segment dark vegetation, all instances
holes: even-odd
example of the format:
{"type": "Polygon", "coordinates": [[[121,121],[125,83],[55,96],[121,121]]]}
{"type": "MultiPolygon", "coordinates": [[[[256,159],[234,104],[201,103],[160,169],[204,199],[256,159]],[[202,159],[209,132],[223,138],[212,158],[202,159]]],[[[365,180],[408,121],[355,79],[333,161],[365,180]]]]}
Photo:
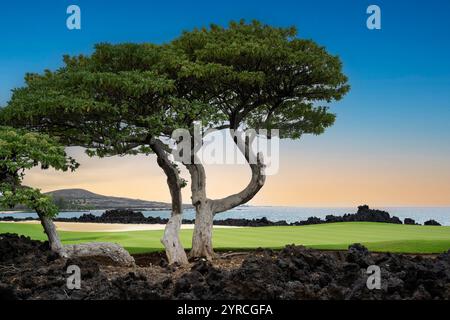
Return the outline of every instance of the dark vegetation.
{"type": "Polygon", "coordinates": [[[160,253],[135,256],[137,267],[120,267],[102,259],[63,259],[51,252],[47,242],[33,241],[26,237],[3,233],[0,237],[0,299],[271,299],[450,299],[450,252],[436,256],[416,256],[396,254],[373,254],[357,243],[344,252],[326,252],[290,245],[279,251],[261,249],[253,252],[223,253],[212,263],[202,260],[195,260],[185,267],[177,268],[167,265],[166,257],[160,253]],[[81,268],[81,290],[68,290],[66,286],[67,267],[74,264],[81,268]],[[381,289],[368,290],[366,286],[367,277],[366,268],[374,263],[381,268],[381,289]]]}

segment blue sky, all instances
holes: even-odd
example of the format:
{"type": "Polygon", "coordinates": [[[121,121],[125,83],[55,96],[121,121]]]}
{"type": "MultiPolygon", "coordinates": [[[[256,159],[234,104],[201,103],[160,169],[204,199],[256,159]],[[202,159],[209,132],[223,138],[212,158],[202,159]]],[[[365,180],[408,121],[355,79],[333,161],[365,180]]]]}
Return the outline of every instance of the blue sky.
{"type": "MultiPolygon", "coordinates": [[[[450,1],[440,0],[416,1],[353,0],[331,1],[322,0],[308,1],[295,0],[215,1],[115,1],[71,0],[23,1],[18,0],[0,3],[0,105],[4,105],[10,97],[11,89],[21,85],[25,72],[40,72],[46,68],[54,69],[61,65],[62,54],[90,53],[96,42],[167,42],[184,30],[215,23],[225,25],[229,20],[258,19],[265,23],[280,26],[297,26],[300,37],[311,38],[342,58],[345,72],[349,77],[352,90],[342,101],[331,107],[338,117],[336,124],[321,138],[306,138],[301,150],[342,160],[342,155],[367,157],[384,155],[393,161],[416,161],[429,166],[444,163],[439,169],[450,175],[450,148],[450,1]],[[66,28],[66,8],[71,4],[80,5],[82,17],[82,29],[71,31],[66,28]],[[366,9],[371,3],[381,7],[382,30],[368,30],[366,26],[366,9]],[[431,161],[420,162],[425,157],[431,161]]],[[[288,147],[286,152],[296,156],[297,149],[288,147]]],[[[414,170],[421,170],[419,165],[414,170]]]]}

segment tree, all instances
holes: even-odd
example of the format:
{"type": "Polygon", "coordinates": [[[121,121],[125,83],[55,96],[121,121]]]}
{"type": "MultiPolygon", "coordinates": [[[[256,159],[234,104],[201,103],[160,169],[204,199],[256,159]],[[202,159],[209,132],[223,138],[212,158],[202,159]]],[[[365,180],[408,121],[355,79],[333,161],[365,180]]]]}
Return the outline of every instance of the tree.
{"type": "Polygon", "coordinates": [[[169,256],[181,257],[179,261],[187,261],[174,248],[182,248],[177,235],[181,221],[181,188],[186,184],[179,176],[178,168],[168,156],[173,151],[166,142],[171,136],[174,129],[184,128],[193,133],[195,124],[199,122],[205,132],[211,129],[226,129],[230,131],[237,146],[249,163],[253,175],[247,187],[237,193],[221,199],[208,199],[206,191],[206,175],[203,165],[196,160],[196,154],[203,142],[191,140],[191,161],[183,161],[191,176],[192,202],[196,209],[196,217],[191,256],[213,258],[212,223],[214,215],[245,203],[252,199],[265,183],[264,164],[261,154],[252,154],[249,141],[241,138],[244,129],[280,129],[280,138],[298,139],[304,134],[320,134],[334,123],[335,117],[324,104],[341,99],[349,89],[340,60],[312,41],[297,38],[295,28],[276,28],[256,22],[248,23],[233,22],[226,28],[215,26],[184,33],[172,42],[163,45],[143,44],[97,45],[92,56],[65,57],[65,66],[54,72],[46,71],[43,75],[27,74],[25,87],[15,90],[11,101],[1,114],[3,121],[58,136],[68,145],[79,145],[89,148],[90,154],[98,156],[155,152],[159,163],[166,174],[172,198],[172,217],[166,228],[164,243],[169,256]]]}
{"type": "Polygon", "coordinates": [[[57,170],[67,171],[68,170],[75,170],[78,166],[74,159],[67,156],[63,148],[56,141],[45,135],[41,135],[34,133],[28,133],[22,130],[17,130],[7,127],[0,127],[0,202],[3,206],[12,208],[19,204],[25,205],[30,208],[36,211],[46,234],[48,238],[51,250],[61,255],[64,255],[63,247],[51,218],[58,214],[58,210],[50,197],[42,194],[38,189],[22,186],[22,182],[25,171],[39,165],[44,169],[51,167],[57,170]]]}
{"type": "MultiPolygon", "coordinates": [[[[242,21],[238,23],[232,22],[227,29],[216,25],[186,33],[171,43],[178,54],[187,57],[186,67],[173,77],[177,86],[183,86],[186,76],[195,86],[189,96],[201,101],[203,96],[210,100],[204,102],[209,104],[213,111],[215,123],[208,123],[208,128],[229,129],[238,148],[249,163],[253,175],[247,187],[237,193],[221,199],[208,199],[206,192],[206,175],[202,164],[192,161],[186,164],[191,176],[192,201],[197,211],[191,254],[194,257],[204,256],[209,258],[213,257],[212,234],[213,215],[245,203],[253,198],[265,183],[264,164],[261,154],[253,154],[250,147],[251,141],[242,138],[242,132],[246,129],[266,129],[269,134],[271,129],[279,129],[281,138],[298,139],[304,134],[320,134],[335,122],[335,117],[323,103],[340,100],[348,91],[347,77],[342,73],[342,64],[338,57],[332,55],[312,41],[297,38],[296,28],[275,28],[255,21],[249,24],[242,21]],[[205,87],[208,93],[204,95],[205,87]]],[[[201,143],[192,143],[193,158],[201,143]]]]}
{"type": "Polygon", "coordinates": [[[0,205],[11,208],[19,204],[24,205],[36,211],[49,241],[50,249],[62,257],[104,256],[120,264],[129,265],[134,264],[134,259],[120,245],[109,243],[88,243],[73,245],[62,245],[52,218],[58,214],[58,209],[51,197],[41,193],[39,189],[23,186],[22,183],[26,170],[39,166],[43,169],[53,168],[57,170],[65,171],[69,170],[74,171],[79,165],[73,158],[68,157],[63,147],[55,139],[43,134],[32,133],[19,129],[15,129],[8,127],[0,127],[0,205]]]}

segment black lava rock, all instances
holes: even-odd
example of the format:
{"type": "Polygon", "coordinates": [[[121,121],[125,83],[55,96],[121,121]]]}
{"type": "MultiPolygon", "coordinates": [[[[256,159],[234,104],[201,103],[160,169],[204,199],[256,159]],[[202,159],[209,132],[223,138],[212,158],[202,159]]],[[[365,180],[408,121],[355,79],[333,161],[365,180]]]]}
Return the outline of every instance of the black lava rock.
{"type": "MultiPolygon", "coordinates": [[[[368,205],[358,206],[358,212],[351,214],[346,214],[342,216],[327,215],[324,220],[317,217],[310,217],[306,220],[289,223],[283,220],[279,221],[271,221],[264,217],[257,219],[248,219],[230,218],[223,220],[214,220],[214,225],[252,227],[273,226],[306,225],[340,222],[376,222],[402,224],[402,222],[396,215],[391,217],[389,213],[381,210],[370,209],[368,205]]],[[[71,222],[111,223],[156,224],[166,224],[168,219],[157,217],[145,217],[142,212],[137,212],[130,210],[124,210],[108,210],[100,216],[96,216],[92,214],[84,214],[79,217],[67,218],[55,218],[54,221],[71,222]]],[[[9,216],[4,217],[0,217],[0,221],[23,221],[23,219],[19,219],[9,216]]],[[[404,224],[415,224],[414,219],[406,218],[404,224]]],[[[441,225],[433,220],[429,220],[424,224],[429,225],[441,225]]],[[[183,219],[183,224],[194,224],[194,220],[183,219]]],[[[33,220],[33,218],[27,218],[24,220],[33,220]]]]}
{"type": "Polygon", "coordinates": [[[436,221],[431,219],[431,220],[426,221],[424,224],[424,225],[431,226],[441,226],[441,224],[436,221]]]}
{"type": "Polygon", "coordinates": [[[47,259],[51,254],[48,244],[11,234],[0,234],[0,299],[7,299],[150,299],[308,299],[384,299],[388,300],[407,299],[450,299],[450,251],[435,257],[394,254],[372,254],[363,246],[359,244],[351,245],[347,252],[334,252],[320,251],[292,245],[286,247],[280,251],[266,250],[258,250],[247,254],[242,264],[230,269],[223,269],[205,260],[200,260],[193,264],[190,270],[181,272],[155,268],[151,273],[146,269],[133,268],[127,273],[119,273],[112,277],[107,275],[97,262],[85,259],[47,259]],[[72,264],[78,265],[82,271],[82,290],[66,290],[66,267],[72,264]],[[378,265],[381,270],[381,289],[369,290],[366,285],[367,279],[366,269],[370,265],[378,265]]]}
{"type": "Polygon", "coordinates": [[[416,223],[414,219],[410,218],[405,218],[404,220],[404,224],[407,225],[415,225],[416,223]]]}

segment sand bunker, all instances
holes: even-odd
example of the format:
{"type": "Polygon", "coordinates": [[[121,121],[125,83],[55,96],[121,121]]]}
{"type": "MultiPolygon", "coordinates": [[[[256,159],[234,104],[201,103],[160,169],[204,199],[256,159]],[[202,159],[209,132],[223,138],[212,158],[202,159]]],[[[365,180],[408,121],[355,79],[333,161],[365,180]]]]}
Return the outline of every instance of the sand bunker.
{"type": "MultiPolygon", "coordinates": [[[[158,230],[164,230],[166,224],[123,224],[101,223],[89,223],[67,222],[54,222],[56,226],[58,231],[86,232],[120,232],[135,231],[158,230]]],[[[26,220],[28,221],[12,222],[7,223],[32,224],[39,224],[40,222],[36,220],[26,220]]],[[[193,229],[195,225],[191,224],[183,224],[180,229],[193,229]]],[[[214,226],[214,228],[238,228],[240,227],[226,226],[214,226]]]]}

